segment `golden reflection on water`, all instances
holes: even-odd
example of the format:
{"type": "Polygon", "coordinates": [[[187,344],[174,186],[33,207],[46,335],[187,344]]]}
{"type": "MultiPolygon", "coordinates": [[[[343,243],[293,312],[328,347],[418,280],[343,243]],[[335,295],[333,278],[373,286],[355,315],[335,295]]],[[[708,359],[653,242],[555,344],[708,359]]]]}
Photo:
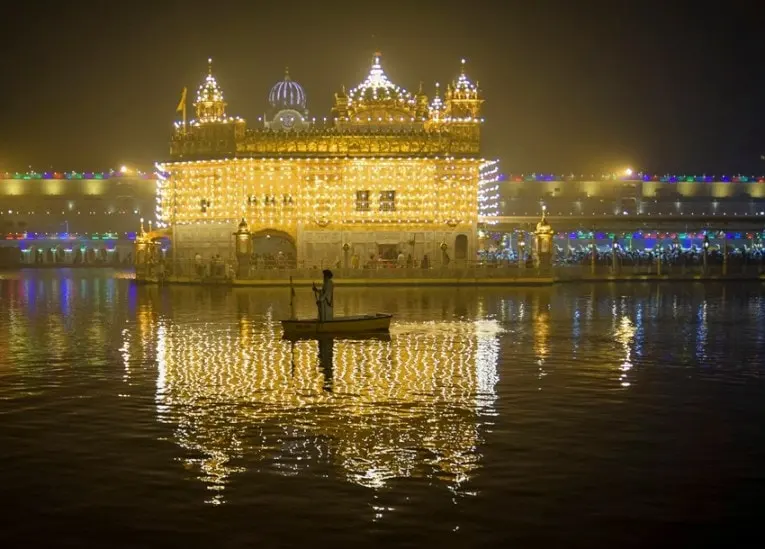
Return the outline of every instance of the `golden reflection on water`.
{"type": "MultiPolygon", "coordinates": [[[[153,311],[150,300],[140,305],[137,312],[138,333],[144,350],[153,349],[157,363],[156,403],[159,420],[174,426],[173,440],[191,456],[182,459],[214,493],[209,503],[223,503],[223,491],[232,474],[243,471],[242,462],[255,460],[270,464],[277,473],[292,475],[316,466],[329,466],[337,470],[351,483],[379,489],[392,479],[420,477],[438,479],[457,491],[480,465],[480,416],[493,414],[500,328],[496,321],[395,322],[388,339],[306,341],[290,342],[281,339],[281,327],[270,312],[256,322],[241,310],[237,322],[177,323],[153,311]]],[[[132,345],[126,332],[122,351],[127,354],[132,345]]]]}
{"type": "Polygon", "coordinates": [[[637,330],[632,320],[626,315],[622,315],[619,319],[619,323],[617,328],[614,333],[615,340],[621,345],[624,353],[624,357],[623,361],[619,367],[620,373],[619,378],[620,384],[624,387],[629,387],[630,383],[628,379],[628,372],[632,369],[631,348],[637,330]]]}
{"type": "Polygon", "coordinates": [[[541,380],[548,374],[545,370],[545,363],[550,351],[550,323],[549,300],[535,293],[532,302],[532,307],[533,345],[534,354],[538,369],[538,376],[540,380],[539,390],[541,390],[541,380]]]}

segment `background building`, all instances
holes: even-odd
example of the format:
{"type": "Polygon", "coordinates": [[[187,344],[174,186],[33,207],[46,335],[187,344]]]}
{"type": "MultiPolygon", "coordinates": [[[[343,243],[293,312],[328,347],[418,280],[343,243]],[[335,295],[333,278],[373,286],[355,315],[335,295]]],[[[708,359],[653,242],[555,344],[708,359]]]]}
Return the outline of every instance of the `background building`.
{"type": "Polygon", "coordinates": [[[147,222],[153,218],[156,205],[156,175],[124,169],[102,173],[90,172],[0,173],[0,265],[32,264],[39,265],[74,264],[91,265],[114,264],[129,260],[136,231],[143,217],[147,222]]]}
{"type": "Polygon", "coordinates": [[[554,216],[583,215],[587,216],[678,215],[715,215],[746,216],[765,215],[765,178],[741,176],[661,176],[642,174],[618,176],[563,176],[539,174],[505,175],[499,183],[499,216],[536,215],[545,204],[549,213],[554,216]]]}
{"type": "Polygon", "coordinates": [[[156,176],[152,173],[143,173],[125,170],[101,173],[87,172],[6,173],[0,175],[0,233],[118,233],[135,231],[141,218],[153,218],[156,199],[156,176]]]}

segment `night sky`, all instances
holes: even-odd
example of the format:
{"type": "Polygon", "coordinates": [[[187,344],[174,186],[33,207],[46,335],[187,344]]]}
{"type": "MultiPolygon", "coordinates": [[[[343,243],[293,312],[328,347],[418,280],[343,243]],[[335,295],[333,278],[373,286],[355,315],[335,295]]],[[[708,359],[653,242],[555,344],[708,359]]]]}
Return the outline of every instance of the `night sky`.
{"type": "Polygon", "coordinates": [[[26,2],[4,12],[0,112],[0,171],[21,169],[102,170],[126,163],[149,170],[154,161],[166,159],[171,127],[182,88],[188,85],[190,100],[206,72],[206,59],[211,56],[232,115],[244,116],[252,127],[266,108],[268,91],[289,64],[291,76],[305,87],[312,116],[328,116],[334,93],[343,84],[351,88],[365,77],[375,48],[382,50],[384,67],[392,81],[415,92],[421,80],[430,94],[435,80],[444,82],[457,76],[460,57],[468,58],[468,74],[480,83],[485,97],[484,156],[501,158],[504,172],[600,173],[630,166],[654,173],[765,173],[765,54],[765,41],[757,2],[513,2],[379,2],[295,2],[161,1],[153,2],[26,2]]]}

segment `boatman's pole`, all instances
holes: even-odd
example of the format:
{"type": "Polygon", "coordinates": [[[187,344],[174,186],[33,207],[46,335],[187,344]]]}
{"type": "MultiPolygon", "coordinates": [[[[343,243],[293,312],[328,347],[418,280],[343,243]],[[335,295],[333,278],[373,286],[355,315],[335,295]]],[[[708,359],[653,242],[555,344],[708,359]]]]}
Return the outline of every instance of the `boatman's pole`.
{"type": "Polygon", "coordinates": [[[294,320],[296,318],[295,309],[294,299],[295,295],[295,291],[293,285],[293,280],[291,275],[290,278],[290,319],[294,320]]]}

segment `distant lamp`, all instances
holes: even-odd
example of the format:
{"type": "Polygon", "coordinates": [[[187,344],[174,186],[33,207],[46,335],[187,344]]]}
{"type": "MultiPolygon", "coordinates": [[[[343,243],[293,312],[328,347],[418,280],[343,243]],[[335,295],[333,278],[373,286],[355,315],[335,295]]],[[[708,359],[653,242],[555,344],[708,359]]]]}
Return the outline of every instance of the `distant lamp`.
{"type": "Polygon", "coordinates": [[[706,251],[709,247],[709,240],[707,235],[705,235],[703,241],[703,247],[706,251]]]}
{"type": "Polygon", "coordinates": [[[624,172],[626,176],[632,176],[633,174],[633,170],[630,168],[626,168],[624,172]]]}
{"type": "Polygon", "coordinates": [[[123,165],[122,165],[120,169],[120,173],[124,174],[128,173],[129,170],[128,170],[127,166],[123,165]]]}

